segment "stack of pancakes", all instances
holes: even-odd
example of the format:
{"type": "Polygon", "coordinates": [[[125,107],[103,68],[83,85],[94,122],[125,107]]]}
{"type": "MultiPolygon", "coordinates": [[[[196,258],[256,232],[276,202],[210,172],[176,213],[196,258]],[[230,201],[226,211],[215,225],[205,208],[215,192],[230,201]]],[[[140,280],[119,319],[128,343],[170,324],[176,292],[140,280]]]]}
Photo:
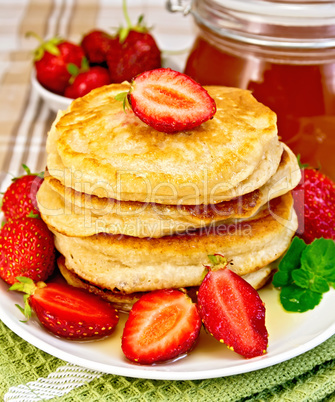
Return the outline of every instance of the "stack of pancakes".
{"type": "Polygon", "coordinates": [[[208,254],[222,254],[227,258],[231,269],[248,280],[256,288],[261,287],[271,271],[271,264],[286,251],[297,227],[297,221],[290,192],[300,181],[300,172],[295,156],[278,138],[275,115],[270,109],[256,101],[247,90],[214,86],[205,88],[216,101],[217,111],[213,119],[192,130],[169,134],[158,132],[138,119],[131,110],[124,110],[121,102],[115,100],[115,95],[129,90],[129,84],[123,83],[99,88],[73,102],[67,110],[59,113],[48,135],[47,148],[47,169],[44,181],[37,196],[41,216],[55,236],[55,245],[62,256],[57,260],[60,270],[67,281],[75,286],[87,288],[126,310],[145,292],[161,288],[188,288],[200,285],[204,275],[204,266],[208,265],[208,254]]]}

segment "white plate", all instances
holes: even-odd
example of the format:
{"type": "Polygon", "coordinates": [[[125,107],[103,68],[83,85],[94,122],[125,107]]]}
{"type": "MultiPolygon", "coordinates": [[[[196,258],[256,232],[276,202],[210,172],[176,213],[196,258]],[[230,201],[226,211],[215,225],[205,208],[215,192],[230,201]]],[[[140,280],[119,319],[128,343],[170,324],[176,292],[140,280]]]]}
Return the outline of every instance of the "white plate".
{"type": "Polygon", "coordinates": [[[152,366],[142,366],[128,362],[123,355],[120,345],[123,326],[126,316],[121,314],[121,318],[117,329],[110,337],[99,341],[85,342],[78,342],[62,340],[50,334],[41,327],[35,319],[31,319],[28,323],[19,322],[24,318],[19,310],[15,307],[15,303],[22,304],[22,294],[7,291],[8,287],[4,282],[0,281],[0,319],[15,333],[38,348],[54,356],[74,364],[106,373],[139,378],[175,380],[189,380],[221,377],[248,372],[267,367],[292,358],[313,348],[327,339],[335,333],[335,290],[330,290],[324,297],[320,305],[312,311],[305,313],[288,313],[283,310],[278,300],[278,291],[269,286],[261,290],[260,294],[266,306],[266,323],[269,333],[269,345],[267,355],[251,359],[245,359],[229,350],[204,331],[201,333],[198,345],[190,354],[176,361],[152,366]]]}

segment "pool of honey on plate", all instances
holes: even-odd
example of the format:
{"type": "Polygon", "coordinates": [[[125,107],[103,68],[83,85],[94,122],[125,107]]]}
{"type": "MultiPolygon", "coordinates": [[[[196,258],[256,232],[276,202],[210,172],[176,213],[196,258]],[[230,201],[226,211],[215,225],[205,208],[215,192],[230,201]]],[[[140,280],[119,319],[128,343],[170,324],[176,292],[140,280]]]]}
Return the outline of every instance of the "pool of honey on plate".
{"type": "Polygon", "coordinates": [[[224,85],[251,90],[255,98],[273,110],[277,115],[278,135],[296,154],[300,154],[302,163],[307,163],[312,166],[320,168],[326,174],[335,180],[335,164],[333,159],[335,154],[335,55],[322,51],[301,52],[295,51],[292,58],[292,52],[281,52],[226,40],[217,47],[213,40],[207,40],[206,35],[199,35],[195,41],[193,48],[186,63],[185,72],[203,85],[224,85]]]}
{"type": "MultiPolygon", "coordinates": [[[[291,334],[296,334],[299,326],[309,319],[309,313],[289,313],[284,310],[279,300],[279,290],[274,288],[272,284],[268,284],[259,291],[260,296],[265,305],[266,310],[265,319],[267,329],[269,333],[269,347],[268,351],[271,355],[273,349],[281,348],[285,351],[285,341],[291,342],[294,346],[298,346],[302,339],[297,339],[296,344],[291,339],[291,334]]],[[[197,344],[187,357],[185,364],[195,364],[198,369],[201,362],[206,362],[211,361],[220,367],[224,367],[227,364],[246,362],[250,361],[245,359],[239,355],[230,350],[223,344],[219,342],[202,328],[197,344]]],[[[120,320],[114,333],[108,337],[96,342],[84,343],[83,347],[91,349],[89,350],[98,360],[103,358],[107,362],[110,357],[119,364],[130,363],[123,355],[121,349],[121,339],[124,326],[128,316],[128,313],[120,313],[120,320]]],[[[161,364],[170,365],[175,362],[179,362],[182,364],[186,355],[161,364]]],[[[280,353],[276,350],[275,353],[280,353]]]]}

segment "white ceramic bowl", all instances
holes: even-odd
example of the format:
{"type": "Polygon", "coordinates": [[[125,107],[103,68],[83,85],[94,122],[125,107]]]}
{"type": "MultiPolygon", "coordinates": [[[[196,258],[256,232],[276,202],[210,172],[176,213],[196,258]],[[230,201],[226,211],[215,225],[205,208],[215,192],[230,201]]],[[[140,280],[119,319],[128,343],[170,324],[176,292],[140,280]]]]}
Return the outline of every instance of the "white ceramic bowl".
{"type": "Polygon", "coordinates": [[[49,108],[53,111],[57,113],[60,110],[65,110],[69,106],[72,101],[72,99],[56,94],[46,89],[40,84],[36,78],[35,72],[34,70],[31,76],[31,82],[34,89],[45,102],[49,108]]]}

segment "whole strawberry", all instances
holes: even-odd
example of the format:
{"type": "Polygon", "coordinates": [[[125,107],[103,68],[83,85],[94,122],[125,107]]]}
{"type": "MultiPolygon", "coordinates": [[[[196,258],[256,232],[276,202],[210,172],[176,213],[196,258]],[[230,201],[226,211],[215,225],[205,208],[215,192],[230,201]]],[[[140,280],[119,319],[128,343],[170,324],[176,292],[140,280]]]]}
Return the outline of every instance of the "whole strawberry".
{"type": "Polygon", "coordinates": [[[90,63],[95,64],[103,64],[106,60],[106,56],[110,48],[111,44],[113,40],[111,36],[107,33],[101,30],[92,30],[84,35],[81,42],[81,47],[82,47],[87,58],[90,63]]]}
{"type": "Polygon", "coordinates": [[[74,78],[74,82],[65,89],[64,96],[74,99],[81,97],[85,95],[94,89],[111,83],[109,73],[107,69],[100,66],[92,66],[87,71],[79,72],[74,78]]]}
{"type": "Polygon", "coordinates": [[[12,179],[13,183],[8,187],[4,194],[2,201],[2,210],[6,219],[15,219],[25,217],[31,214],[39,214],[36,199],[36,194],[43,181],[43,175],[31,173],[27,166],[23,165],[24,170],[26,171],[26,175],[12,179]]]}
{"type": "Polygon", "coordinates": [[[10,289],[24,292],[30,296],[25,298],[25,304],[24,309],[19,306],[18,307],[29,320],[33,309],[39,320],[43,326],[54,334],[64,338],[77,340],[80,339],[101,338],[111,334],[117,324],[119,319],[117,311],[113,308],[111,304],[103,300],[99,297],[82,289],[79,289],[63,283],[50,283],[38,282],[36,285],[31,279],[24,277],[17,277],[18,281],[10,289]]]}
{"type": "Polygon", "coordinates": [[[143,25],[142,17],[140,17],[137,25],[133,26],[130,21],[126,8],[124,3],[124,12],[127,23],[127,27],[119,30],[115,40],[111,42],[109,50],[106,57],[111,79],[115,83],[120,83],[124,81],[129,81],[137,75],[145,71],[155,69],[161,67],[161,52],[157,45],[155,40],[147,28],[143,25]]]}
{"type": "Polygon", "coordinates": [[[16,283],[16,276],[25,276],[30,278],[35,281],[45,280],[50,276],[54,269],[55,261],[55,252],[53,236],[44,222],[39,218],[34,218],[26,217],[7,222],[0,231],[0,277],[9,284],[16,283]]]}
{"type": "Polygon", "coordinates": [[[293,191],[294,205],[298,218],[298,228],[297,233],[306,243],[310,243],[316,238],[323,238],[335,240],[335,183],[319,171],[311,168],[304,168],[302,171],[302,178],[299,184],[293,191]]]}
{"type": "Polygon", "coordinates": [[[30,33],[27,35],[32,35],[38,38],[41,43],[39,47],[35,50],[34,61],[36,72],[36,77],[42,86],[51,91],[57,94],[63,95],[65,89],[68,84],[71,75],[67,68],[70,63],[80,67],[85,56],[83,49],[78,45],[60,38],[53,38],[44,42],[35,33],[30,33]]]}

